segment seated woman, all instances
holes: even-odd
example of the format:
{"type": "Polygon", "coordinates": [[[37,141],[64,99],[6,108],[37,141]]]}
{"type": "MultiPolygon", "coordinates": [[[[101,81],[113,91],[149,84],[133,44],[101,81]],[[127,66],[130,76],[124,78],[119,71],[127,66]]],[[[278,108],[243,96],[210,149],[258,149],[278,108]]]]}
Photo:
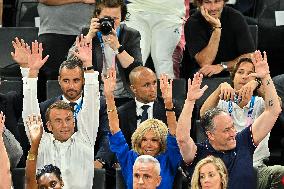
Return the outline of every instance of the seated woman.
{"type": "Polygon", "coordinates": [[[225,189],[227,188],[228,180],[228,174],[227,169],[223,161],[219,158],[210,155],[205,158],[199,161],[196,166],[193,175],[192,174],[191,187],[193,189],[213,188],[217,189],[225,189]]]}
{"type": "Polygon", "coordinates": [[[34,115],[30,115],[26,121],[31,140],[31,147],[27,158],[26,167],[26,187],[24,188],[33,189],[45,189],[47,188],[62,189],[64,185],[64,183],[61,176],[61,172],[59,168],[58,167],[51,164],[47,165],[46,165],[36,173],[36,166],[38,151],[39,144],[42,137],[43,130],[41,117],[39,116],[34,115]]]}
{"type": "MultiPolygon", "coordinates": [[[[168,128],[162,121],[155,119],[148,119],[140,124],[132,136],[132,143],[133,149],[129,149],[123,134],[119,127],[119,121],[114,99],[113,91],[114,91],[116,84],[116,72],[113,66],[108,72],[107,77],[103,78],[104,82],[104,90],[106,99],[109,124],[111,133],[110,140],[110,148],[116,155],[120,164],[123,176],[128,189],[133,188],[133,165],[137,157],[141,155],[150,155],[156,158],[159,162],[161,166],[161,174],[162,180],[160,186],[157,188],[172,188],[175,175],[182,159],[175,136],[176,124],[176,119],[174,111],[167,111],[168,128]]],[[[172,82],[168,83],[167,77],[161,77],[161,89],[165,103],[166,109],[171,109],[172,103],[172,82]]]]}

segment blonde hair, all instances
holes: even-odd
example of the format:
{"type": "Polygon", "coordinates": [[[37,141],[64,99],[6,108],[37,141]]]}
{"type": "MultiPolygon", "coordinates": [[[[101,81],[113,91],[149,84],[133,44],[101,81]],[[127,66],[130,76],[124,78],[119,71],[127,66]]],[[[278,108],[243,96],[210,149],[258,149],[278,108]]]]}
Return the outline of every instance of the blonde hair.
{"type": "Polygon", "coordinates": [[[191,188],[194,189],[201,189],[200,178],[200,171],[201,167],[205,165],[205,164],[212,163],[216,168],[220,176],[222,185],[222,189],[226,189],[227,188],[228,180],[228,172],[226,167],[224,163],[220,158],[210,155],[205,158],[199,161],[195,167],[192,177],[191,184],[191,188]]]}
{"type": "Polygon", "coordinates": [[[138,153],[139,155],[143,155],[143,153],[141,149],[141,145],[143,137],[148,131],[152,130],[157,138],[158,138],[160,145],[160,150],[158,154],[162,153],[166,151],[166,140],[168,132],[168,129],[166,125],[161,121],[157,119],[147,119],[139,125],[133,134],[131,138],[132,146],[134,151],[138,153]]]}

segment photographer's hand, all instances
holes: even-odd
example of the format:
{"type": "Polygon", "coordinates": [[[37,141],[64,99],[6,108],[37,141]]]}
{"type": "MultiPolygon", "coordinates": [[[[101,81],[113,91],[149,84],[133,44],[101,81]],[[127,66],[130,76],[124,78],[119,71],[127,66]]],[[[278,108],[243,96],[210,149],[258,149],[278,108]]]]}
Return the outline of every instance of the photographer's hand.
{"type": "Polygon", "coordinates": [[[103,35],[102,37],[105,44],[108,44],[115,52],[120,46],[120,44],[118,40],[116,31],[113,29],[112,28],[112,33],[106,36],[103,35]]]}
{"type": "Polygon", "coordinates": [[[88,34],[84,37],[90,42],[92,39],[92,38],[96,36],[96,34],[99,30],[100,26],[99,19],[97,18],[93,18],[92,17],[91,22],[88,34]]]}

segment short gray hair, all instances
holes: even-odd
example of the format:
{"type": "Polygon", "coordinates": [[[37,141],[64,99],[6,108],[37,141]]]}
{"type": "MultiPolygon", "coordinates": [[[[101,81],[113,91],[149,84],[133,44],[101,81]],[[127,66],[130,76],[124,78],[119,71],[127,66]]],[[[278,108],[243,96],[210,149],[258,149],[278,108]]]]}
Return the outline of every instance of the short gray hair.
{"type": "Polygon", "coordinates": [[[157,171],[158,175],[160,175],[161,167],[160,169],[160,164],[158,160],[152,156],[148,155],[140,155],[135,161],[133,167],[137,165],[137,163],[151,163],[153,164],[156,171],[157,171]]]}
{"type": "Polygon", "coordinates": [[[224,112],[222,109],[216,107],[211,109],[210,109],[205,112],[205,113],[201,118],[201,125],[205,132],[210,131],[214,131],[215,127],[213,120],[215,116],[219,115],[224,112]]]}

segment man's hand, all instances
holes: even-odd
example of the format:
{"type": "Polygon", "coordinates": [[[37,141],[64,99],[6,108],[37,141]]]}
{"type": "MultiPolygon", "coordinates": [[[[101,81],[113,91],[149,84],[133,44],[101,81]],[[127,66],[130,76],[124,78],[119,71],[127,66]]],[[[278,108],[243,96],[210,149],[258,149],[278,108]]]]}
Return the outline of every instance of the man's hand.
{"type": "Polygon", "coordinates": [[[173,108],[172,95],[172,81],[173,81],[171,78],[169,82],[168,80],[168,76],[166,74],[162,74],[160,77],[160,89],[162,94],[162,98],[163,97],[166,109],[171,109],[173,108]]]}
{"type": "Polygon", "coordinates": [[[220,85],[220,93],[219,98],[222,100],[228,101],[231,100],[233,101],[234,99],[235,91],[231,86],[231,85],[226,82],[222,83],[220,85]]]}
{"type": "Polygon", "coordinates": [[[203,77],[203,75],[197,72],[198,73],[195,73],[192,82],[190,78],[188,80],[188,88],[187,97],[186,101],[194,101],[194,102],[201,97],[204,93],[204,92],[208,87],[206,84],[201,90],[200,88],[203,77]]]}
{"type": "Polygon", "coordinates": [[[221,27],[221,24],[220,19],[212,17],[208,12],[207,8],[206,10],[202,5],[200,8],[201,9],[201,13],[208,23],[213,27],[217,27],[217,28],[221,27]]]}
{"type": "Polygon", "coordinates": [[[29,45],[22,39],[20,40],[16,37],[14,41],[12,41],[12,46],[13,44],[14,50],[16,52],[11,52],[12,59],[19,64],[20,67],[27,68],[28,66],[28,55],[31,53],[29,45]]]}
{"type": "Polygon", "coordinates": [[[83,0],[83,3],[88,4],[93,4],[97,1],[95,0],[83,0]]]}
{"type": "Polygon", "coordinates": [[[103,165],[100,161],[96,160],[94,162],[94,168],[98,169],[102,169],[103,167],[103,165]]]}
{"type": "Polygon", "coordinates": [[[263,78],[268,74],[270,73],[269,68],[267,61],[267,56],[265,50],[263,53],[263,58],[261,52],[258,50],[252,54],[252,58],[255,69],[255,73],[252,73],[247,76],[248,77],[252,77],[263,78]]]}
{"type": "Polygon", "coordinates": [[[112,67],[108,69],[107,74],[107,75],[105,78],[102,74],[102,79],[104,83],[104,93],[106,97],[109,97],[113,96],[113,93],[115,89],[116,85],[116,73],[115,66],[112,66],[112,67]]]}
{"type": "Polygon", "coordinates": [[[39,144],[42,136],[43,130],[43,124],[40,115],[29,115],[26,121],[26,123],[28,127],[29,132],[32,143],[37,144],[39,144]]]}
{"type": "Polygon", "coordinates": [[[79,39],[79,37],[76,38],[76,46],[77,52],[73,52],[73,54],[79,58],[83,63],[83,67],[87,67],[92,66],[92,41],[89,42],[82,34],[79,39]]]}
{"type": "Polygon", "coordinates": [[[112,28],[112,33],[106,36],[103,35],[102,37],[104,44],[109,45],[114,51],[118,49],[120,46],[120,44],[118,40],[116,31],[113,29],[112,28]]]}
{"type": "Polygon", "coordinates": [[[215,65],[206,65],[202,67],[199,71],[200,73],[204,75],[204,77],[210,77],[216,74],[218,74],[222,72],[224,68],[219,64],[215,65]]]}
{"type": "Polygon", "coordinates": [[[0,138],[1,138],[4,131],[5,117],[5,116],[1,110],[0,115],[0,138]]]}
{"type": "Polygon", "coordinates": [[[242,86],[240,90],[236,91],[236,94],[238,94],[238,100],[240,100],[239,106],[242,107],[246,105],[247,105],[247,104],[250,100],[252,96],[254,91],[257,87],[258,85],[257,81],[253,80],[250,81],[246,84],[242,86]]]}
{"type": "Polygon", "coordinates": [[[90,42],[91,39],[97,35],[95,34],[99,31],[100,27],[99,18],[93,18],[92,17],[90,26],[87,36],[86,34],[86,39],[90,42]]]}
{"type": "Polygon", "coordinates": [[[42,51],[43,53],[42,43],[38,43],[38,42],[36,39],[34,43],[33,41],[32,44],[31,54],[28,55],[28,67],[30,68],[29,75],[30,77],[32,74],[32,77],[35,76],[37,77],[37,75],[40,69],[45,63],[47,60],[49,56],[48,54],[43,60],[42,57],[42,51]]]}

